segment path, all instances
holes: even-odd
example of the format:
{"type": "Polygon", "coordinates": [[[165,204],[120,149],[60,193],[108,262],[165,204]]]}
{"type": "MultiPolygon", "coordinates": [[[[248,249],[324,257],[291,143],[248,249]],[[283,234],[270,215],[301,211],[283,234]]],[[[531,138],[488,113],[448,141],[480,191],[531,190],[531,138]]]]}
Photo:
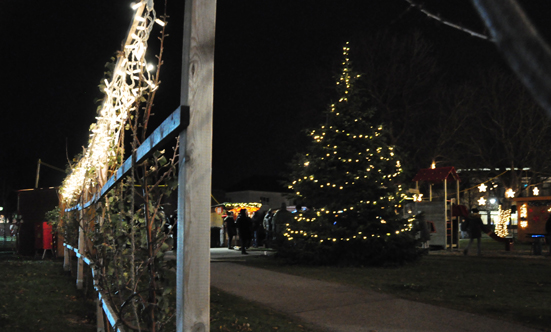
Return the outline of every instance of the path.
{"type": "MultiPolygon", "coordinates": [[[[224,291],[267,306],[316,326],[325,331],[360,332],[383,332],[430,331],[463,332],[467,331],[534,332],[538,330],[481,316],[421,303],[400,299],[393,296],[354,287],[285,274],[214,259],[218,255],[214,254],[211,266],[211,285],[224,291]]],[[[237,260],[239,255],[232,254],[237,260]]]]}

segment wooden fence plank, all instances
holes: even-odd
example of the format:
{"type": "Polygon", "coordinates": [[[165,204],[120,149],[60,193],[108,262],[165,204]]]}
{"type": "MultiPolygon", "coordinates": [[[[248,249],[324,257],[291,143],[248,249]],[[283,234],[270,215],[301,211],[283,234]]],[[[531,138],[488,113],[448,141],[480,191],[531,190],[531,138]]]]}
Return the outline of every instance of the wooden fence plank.
{"type": "MultiPolygon", "coordinates": [[[[172,113],[138,148],[136,152],[136,163],[140,163],[150,156],[170,139],[178,135],[180,130],[189,124],[189,108],[186,106],[180,106],[177,110],[172,113]]],[[[115,173],[106,183],[101,190],[100,196],[95,199],[95,201],[100,199],[121,179],[132,169],[132,157],[129,157],[115,173]]]]}

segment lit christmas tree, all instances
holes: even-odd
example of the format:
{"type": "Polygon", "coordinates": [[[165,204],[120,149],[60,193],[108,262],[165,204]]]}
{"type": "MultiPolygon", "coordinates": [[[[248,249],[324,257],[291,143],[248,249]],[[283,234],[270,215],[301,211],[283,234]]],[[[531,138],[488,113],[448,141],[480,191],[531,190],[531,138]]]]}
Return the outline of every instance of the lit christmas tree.
{"type": "Polygon", "coordinates": [[[299,201],[313,210],[295,214],[294,222],[288,225],[283,235],[280,248],[281,256],[322,263],[335,263],[344,262],[367,264],[378,264],[388,260],[403,261],[415,256],[415,242],[411,233],[411,225],[399,218],[401,202],[405,197],[401,185],[402,167],[393,147],[386,144],[385,133],[382,126],[371,123],[375,110],[368,106],[368,100],[355,85],[361,76],[354,72],[348,57],[348,42],[343,49],[342,73],[335,84],[339,100],[330,106],[325,125],[308,133],[312,140],[305,155],[298,157],[291,175],[293,180],[290,187],[299,201]]]}

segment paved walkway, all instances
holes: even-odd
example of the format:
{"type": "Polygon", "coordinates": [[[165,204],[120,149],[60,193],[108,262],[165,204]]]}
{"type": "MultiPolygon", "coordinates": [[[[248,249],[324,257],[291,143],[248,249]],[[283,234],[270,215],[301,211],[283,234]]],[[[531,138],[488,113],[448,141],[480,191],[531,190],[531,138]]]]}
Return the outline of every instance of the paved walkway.
{"type": "MultiPolygon", "coordinates": [[[[239,260],[244,256],[238,251],[233,252],[223,248],[211,249],[211,285],[224,291],[267,306],[316,326],[324,331],[369,332],[444,331],[448,332],[483,331],[516,332],[534,332],[538,330],[472,314],[421,303],[400,299],[393,296],[354,287],[289,275],[232,263],[232,259],[239,260]]],[[[250,251],[251,255],[270,254],[263,251],[250,251]]]]}

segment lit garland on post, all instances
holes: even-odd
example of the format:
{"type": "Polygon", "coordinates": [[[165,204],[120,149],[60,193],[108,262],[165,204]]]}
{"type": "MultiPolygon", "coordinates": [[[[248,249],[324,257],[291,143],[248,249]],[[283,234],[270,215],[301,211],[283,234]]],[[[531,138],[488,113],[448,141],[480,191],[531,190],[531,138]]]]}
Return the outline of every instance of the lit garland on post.
{"type": "Polygon", "coordinates": [[[497,222],[495,228],[495,234],[501,237],[505,237],[508,235],[507,224],[509,221],[511,213],[511,209],[503,210],[502,209],[500,204],[499,209],[499,218],[497,222]]]}
{"type": "Polygon", "coordinates": [[[520,225],[522,228],[526,228],[528,225],[527,216],[528,218],[528,213],[527,204],[525,203],[523,204],[522,204],[519,211],[521,212],[519,213],[520,219],[520,225]]]}
{"type": "Polygon", "coordinates": [[[155,22],[161,25],[166,23],[156,18],[152,0],[145,0],[137,3],[132,6],[136,13],[123,50],[119,53],[111,81],[105,80],[105,95],[103,103],[96,118],[97,122],[91,126],[89,144],[82,157],[72,169],[72,171],[64,181],[61,190],[62,201],[70,203],[75,200],[83,190],[105,182],[110,161],[116,159],[115,151],[122,129],[142,96],[157,89],[156,85],[146,67],[145,55],[149,36],[155,22]]]}

